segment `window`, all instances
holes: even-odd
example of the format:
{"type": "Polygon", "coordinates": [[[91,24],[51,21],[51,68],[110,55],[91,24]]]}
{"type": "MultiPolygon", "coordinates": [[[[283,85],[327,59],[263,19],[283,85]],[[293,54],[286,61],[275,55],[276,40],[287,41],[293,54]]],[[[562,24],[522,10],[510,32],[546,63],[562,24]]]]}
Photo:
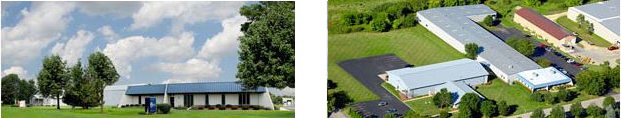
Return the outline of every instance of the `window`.
{"type": "Polygon", "coordinates": [[[141,96],[138,96],[139,105],[140,104],[142,104],[141,100],[141,96]]]}
{"type": "Polygon", "coordinates": [[[225,105],[225,94],[222,94],[221,97],[221,104],[224,105],[225,105]]]}
{"type": "Polygon", "coordinates": [[[250,94],[248,93],[240,93],[238,99],[239,105],[246,105],[250,104],[250,94]]]}
{"type": "Polygon", "coordinates": [[[185,94],[184,97],[184,103],[185,107],[189,107],[193,106],[193,95],[191,94],[185,94]]]}

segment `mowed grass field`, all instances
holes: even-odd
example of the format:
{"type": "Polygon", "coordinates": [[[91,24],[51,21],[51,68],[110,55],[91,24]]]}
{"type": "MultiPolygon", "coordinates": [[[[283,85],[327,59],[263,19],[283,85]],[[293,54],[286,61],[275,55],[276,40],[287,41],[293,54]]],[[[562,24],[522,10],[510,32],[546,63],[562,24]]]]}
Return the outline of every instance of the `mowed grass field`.
{"type": "Polygon", "coordinates": [[[602,38],[595,34],[589,34],[587,28],[579,28],[578,24],[575,22],[570,20],[567,16],[564,16],[557,19],[556,18],[556,22],[564,28],[571,31],[576,32],[578,33],[578,37],[579,37],[582,39],[593,42],[594,45],[601,47],[608,47],[612,45],[611,43],[602,38]]]}
{"type": "MultiPolygon", "coordinates": [[[[506,83],[499,79],[492,79],[489,85],[483,85],[477,86],[477,91],[488,99],[494,100],[498,102],[502,100],[506,101],[510,105],[518,105],[517,110],[511,115],[515,115],[529,112],[534,110],[537,108],[550,108],[554,106],[543,102],[539,102],[531,101],[530,98],[531,93],[527,88],[523,86],[518,84],[510,85],[506,83]]],[[[574,104],[577,101],[581,101],[595,98],[598,96],[593,96],[582,93],[571,101],[565,102],[561,102],[554,105],[574,104]]]]}
{"type": "Polygon", "coordinates": [[[379,98],[345,71],[337,65],[337,62],[357,58],[394,53],[405,61],[414,65],[419,66],[454,60],[464,58],[464,54],[461,53],[454,49],[428,30],[421,26],[417,26],[409,28],[401,29],[383,33],[373,32],[359,32],[343,34],[330,34],[328,37],[328,78],[339,84],[336,90],[342,90],[347,91],[350,97],[354,99],[355,102],[375,100],[379,98]]]}
{"type": "Polygon", "coordinates": [[[251,110],[247,111],[241,110],[225,110],[221,111],[217,110],[173,110],[168,114],[144,115],[140,115],[139,112],[141,112],[145,109],[141,108],[106,108],[104,114],[100,114],[100,109],[96,108],[85,110],[78,108],[73,110],[67,107],[57,110],[56,107],[34,107],[22,108],[6,106],[2,106],[1,117],[12,118],[134,118],[138,117],[161,118],[200,118],[204,117],[217,118],[291,118],[295,117],[295,111],[277,111],[259,110],[255,111],[251,110]]]}

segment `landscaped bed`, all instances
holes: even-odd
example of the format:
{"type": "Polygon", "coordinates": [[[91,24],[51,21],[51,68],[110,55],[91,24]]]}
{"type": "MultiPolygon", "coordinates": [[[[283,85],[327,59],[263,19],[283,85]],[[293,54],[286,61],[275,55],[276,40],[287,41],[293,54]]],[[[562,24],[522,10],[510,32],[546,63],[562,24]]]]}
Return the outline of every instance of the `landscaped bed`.
{"type": "Polygon", "coordinates": [[[105,108],[105,113],[100,115],[100,111],[99,107],[86,110],[80,108],[76,108],[72,110],[70,107],[61,107],[61,110],[57,110],[56,107],[45,107],[41,106],[24,108],[13,107],[2,105],[2,117],[23,118],[73,118],[96,117],[132,118],[137,117],[170,117],[181,118],[190,117],[192,118],[210,116],[208,117],[223,118],[291,118],[295,117],[295,111],[285,111],[263,110],[191,110],[171,110],[169,114],[141,115],[139,113],[144,111],[143,107],[114,108],[108,107],[105,108]]]}

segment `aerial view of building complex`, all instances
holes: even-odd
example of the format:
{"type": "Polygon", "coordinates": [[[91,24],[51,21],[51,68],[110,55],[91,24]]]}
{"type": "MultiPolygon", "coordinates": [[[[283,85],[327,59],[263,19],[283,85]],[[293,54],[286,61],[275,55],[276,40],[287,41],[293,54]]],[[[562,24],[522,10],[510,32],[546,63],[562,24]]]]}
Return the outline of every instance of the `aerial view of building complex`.
{"type": "Polygon", "coordinates": [[[618,0],[604,1],[582,1],[575,3],[571,0],[566,2],[529,0],[507,1],[469,1],[452,3],[448,0],[432,1],[365,1],[366,5],[360,5],[356,2],[328,1],[328,90],[329,117],[338,117],[344,114],[353,117],[438,117],[442,118],[455,117],[579,117],[607,115],[618,117],[617,108],[613,105],[618,103],[619,80],[618,21],[619,9],[618,0]],[[573,109],[582,109],[588,107],[596,107],[609,110],[601,114],[569,111],[573,109]],[[584,14],[583,22],[596,22],[589,26],[582,23],[576,23],[576,14],[584,14]],[[616,26],[599,25],[616,20],[616,26]],[[358,10],[348,10],[342,8],[355,8],[358,10]],[[347,41],[356,45],[346,45],[347,41]],[[562,7],[554,6],[561,3],[562,7]]]}

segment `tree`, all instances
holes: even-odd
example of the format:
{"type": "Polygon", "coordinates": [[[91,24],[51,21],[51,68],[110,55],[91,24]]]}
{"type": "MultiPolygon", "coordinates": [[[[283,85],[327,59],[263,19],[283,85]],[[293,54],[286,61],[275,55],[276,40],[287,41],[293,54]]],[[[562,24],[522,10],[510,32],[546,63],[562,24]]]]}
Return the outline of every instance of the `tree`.
{"type": "Polygon", "coordinates": [[[446,88],[442,88],[437,94],[433,96],[433,103],[437,106],[441,108],[443,108],[450,105],[452,101],[452,97],[451,95],[446,88]]]}
{"type": "Polygon", "coordinates": [[[524,0],[523,3],[524,5],[532,7],[536,7],[542,4],[540,0],[524,0]]]}
{"type": "Polygon", "coordinates": [[[87,78],[92,79],[94,80],[90,82],[94,84],[94,88],[97,92],[97,96],[99,104],[101,108],[101,113],[103,113],[104,106],[103,95],[103,91],[105,87],[113,84],[118,80],[120,76],[117,72],[112,62],[104,53],[100,52],[95,52],[88,57],[88,67],[86,72],[87,78]]]}
{"type": "Polygon", "coordinates": [[[592,104],[587,107],[587,111],[588,115],[595,117],[600,117],[604,112],[605,111],[601,108],[593,104],[592,104]]]}
{"type": "Polygon", "coordinates": [[[1,95],[3,104],[15,104],[17,100],[17,98],[19,91],[20,80],[17,74],[9,74],[3,77],[2,76],[1,89],[2,94],[1,95]]]}
{"type": "Polygon", "coordinates": [[[428,8],[432,8],[441,7],[443,6],[443,0],[429,0],[428,3],[428,8]]]}
{"type": "Polygon", "coordinates": [[[477,55],[478,55],[479,47],[477,44],[473,43],[469,43],[465,45],[466,57],[466,58],[473,59],[473,60],[476,59],[477,55]]]}
{"type": "Polygon", "coordinates": [[[460,112],[459,117],[474,117],[478,115],[480,97],[477,95],[473,93],[465,93],[461,98],[458,108],[460,112]]]}
{"type": "Polygon", "coordinates": [[[547,117],[550,118],[566,118],[566,117],[565,113],[564,108],[559,105],[558,105],[554,107],[550,113],[551,114],[547,117]]]}
{"type": "Polygon", "coordinates": [[[536,63],[545,68],[548,67],[552,66],[551,65],[551,61],[550,61],[546,59],[540,58],[541,59],[536,59],[536,63]]]}
{"type": "Polygon", "coordinates": [[[333,80],[328,80],[328,90],[333,89],[335,89],[337,87],[337,83],[332,81],[333,80]]]}
{"type": "Polygon", "coordinates": [[[588,23],[585,19],[584,15],[580,14],[579,14],[576,19],[576,20],[578,24],[578,26],[579,28],[586,27],[587,22],[588,23]]]}
{"type": "Polygon", "coordinates": [[[497,110],[497,106],[496,105],[493,101],[489,100],[484,100],[481,104],[481,111],[482,115],[486,116],[487,117],[492,117],[495,113],[496,115],[497,110]]]}
{"type": "Polygon", "coordinates": [[[530,117],[531,118],[545,118],[545,115],[542,109],[540,108],[538,108],[534,110],[530,117]]]}
{"type": "Polygon", "coordinates": [[[605,98],[603,102],[603,104],[605,107],[608,106],[614,105],[616,103],[613,97],[609,96],[605,97],[605,98]]]}
{"type": "Polygon", "coordinates": [[[458,4],[458,0],[443,0],[443,6],[445,7],[458,6],[459,2],[458,4]]]}
{"type": "Polygon", "coordinates": [[[238,38],[240,44],[238,53],[240,61],[237,66],[238,71],[236,76],[243,85],[248,88],[255,88],[260,86],[269,87],[273,87],[281,89],[287,87],[295,88],[295,73],[294,69],[295,49],[295,25],[294,1],[263,1],[256,4],[242,7],[240,11],[241,15],[246,17],[250,20],[242,25],[242,31],[244,35],[238,38]]]}
{"type": "Polygon", "coordinates": [[[348,104],[354,101],[349,97],[345,91],[336,91],[338,92],[329,93],[328,96],[328,106],[330,111],[341,109],[345,107],[348,104]]]}
{"type": "Polygon", "coordinates": [[[607,91],[608,91],[607,82],[605,75],[600,72],[596,71],[589,70],[585,70],[578,73],[576,76],[577,89],[585,92],[588,94],[593,95],[597,95],[601,96],[602,95],[607,91]]]}
{"type": "Polygon", "coordinates": [[[584,0],[566,0],[565,3],[566,6],[569,7],[581,5],[584,3],[584,0]]]}
{"type": "Polygon", "coordinates": [[[39,73],[37,78],[38,82],[38,87],[43,97],[51,97],[56,99],[57,103],[57,109],[60,109],[59,104],[60,106],[60,101],[62,94],[63,96],[63,91],[66,84],[66,72],[65,67],[66,63],[62,60],[60,56],[56,55],[53,55],[49,57],[45,57],[43,61],[43,66],[39,73]]]}
{"type": "Polygon", "coordinates": [[[519,39],[516,37],[512,37],[508,39],[507,38],[506,42],[508,45],[512,47],[516,50],[522,54],[526,56],[529,56],[533,54],[535,50],[536,47],[534,43],[531,42],[526,39],[519,39]]]}
{"type": "Polygon", "coordinates": [[[610,105],[605,107],[606,109],[606,115],[605,113],[606,118],[618,118],[617,111],[611,106],[613,105],[610,105]]]}
{"type": "Polygon", "coordinates": [[[403,18],[402,28],[403,27],[414,27],[418,22],[417,23],[417,19],[416,15],[412,14],[409,14],[404,17],[406,18],[403,18]]]}
{"type": "Polygon", "coordinates": [[[493,26],[494,25],[494,21],[491,15],[489,15],[485,17],[483,21],[483,24],[487,26],[493,26]]]}
{"type": "Polygon", "coordinates": [[[443,109],[440,113],[439,118],[448,118],[452,115],[451,114],[444,110],[443,109]]]}
{"type": "Polygon", "coordinates": [[[548,92],[549,93],[547,93],[544,95],[545,99],[546,102],[550,104],[556,104],[558,101],[557,97],[553,94],[548,92]]]}
{"type": "Polygon", "coordinates": [[[577,102],[571,105],[570,108],[570,113],[577,118],[580,117],[582,117],[584,114],[584,109],[581,104],[581,101],[577,101],[577,102]]]}
{"type": "Polygon", "coordinates": [[[563,86],[556,94],[558,100],[561,101],[571,101],[573,99],[573,95],[571,95],[572,93],[564,88],[563,86]]]}
{"type": "Polygon", "coordinates": [[[543,102],[545,101],[544,94],[543,94],[539,92],[534,92],[532,93],[530,99],[531,97],[531,100],[538,102],[543,102]]]}
{"type": "Polygon", "coordinates": [[[27,104],[31,103],[31,99],[38,91],[36,87],[35,81],[33,80],[21,80],[19,84],[19,89],[18,100],[25,100],[27,104]]]}
{"type": "Polygon", "coordinates": [[[498,109],[498,113],[501,115],[506,116],[510,115],[510,108],[506,102],[507,101],[500,101],[497,105],[498,109]]]}
{"type": "Polygon", "coordinates": [[[612,76],[613,77],[609,80],[609,84],[613,87],[617,87],[618,89],[620,82],[619,83],[620,79],[620,76],[616,76],[619,75],[620,75],[620,66],[618,65],[615,67],[610,71],[609,70],[609,74],[607,74],[612,76]]]}
{"type": "MultiPolygon", "coordinates": [[[[99,98],[97,89],[101,85],[94,84],[94,80],[90,77],[86,77],[81,62],[78,61],[74,66],[68,69],[69,77],[63,98],[63,102],[74,107],[79,106],[84,109],[88,109],[90,107],[94,107],[99,105],[99,98]]],[[[82,59],[77,59],[80,60],[82,59]]]]}
{"type": "Polygon", "coordinates": [[[390,30],[392,25],[388,15],[387,13],[380,12],[382,13],[377,13],[377,14],[373,16],[373,20],[370,22],[371,28],[374,31],[382,32],[386,32],[390,30]]]}

